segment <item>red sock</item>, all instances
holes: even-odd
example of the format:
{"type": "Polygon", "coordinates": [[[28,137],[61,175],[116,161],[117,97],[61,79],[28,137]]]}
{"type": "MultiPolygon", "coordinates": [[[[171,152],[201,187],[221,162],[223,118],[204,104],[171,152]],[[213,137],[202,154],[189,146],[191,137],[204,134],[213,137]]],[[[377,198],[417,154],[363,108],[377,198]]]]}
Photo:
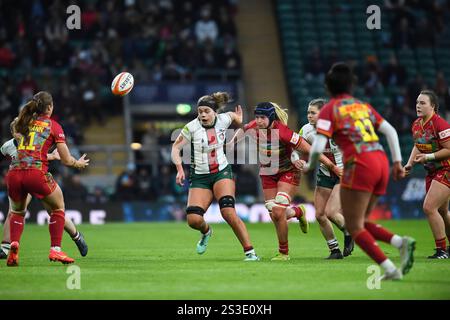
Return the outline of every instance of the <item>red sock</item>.
{"type": "Polygon", "coordinates": [[[51,246],[54,247],[61,247],[62,235],[63,235],[65,220],[65,214],[63,210],[57,210],[53,211],[50,217],[49,226],[50,235],[51,239],[51,246]]]}
{"type": "Polygon", "coordinates": [[[20,240],[24,227],[24,216],[19,215],[14,213],[11,213],[10,218],[10,240],[11,242],[15,241],[20,242],[20,240]]]}
{"type": "Polygon", "coordinates": [[[436,240],[435,239],[436,248],[437,248],[441,249],[445,251],[447,249],[446,246],[446,239],[444,238],[436,240]]]}
{"type": "Polygon", "coordinates": [[[377,240],[379,240],[390,244],[391,239],[394,235],[389,231],[381,226],[381,225],[370,222],[365,222],[364,226],[367,231],[377,240]]]}
{"type": "Polygon", "coordinates": [[[301,209],[297,206],[292,206],[294,207],[290,207],[294,210],[295,214],[295,216],[298,220],[301,216],[302,218],[303,213],[301,209]]]}
{"type": "Polygon", "coordinates": [[[288,242],[282,243],[283,242],[279,242],[279,252],[287,255],[289,250],[288,247],[288,242]]]}
{"type": "Polygon", "coordinates": [[[383,252],[379,247],[374,238],[366,229],[364,229],[355,235],[354,239],[355,241],[362,250],[377,263],[380,264],[387,259],[386,255],[383,252]]]}

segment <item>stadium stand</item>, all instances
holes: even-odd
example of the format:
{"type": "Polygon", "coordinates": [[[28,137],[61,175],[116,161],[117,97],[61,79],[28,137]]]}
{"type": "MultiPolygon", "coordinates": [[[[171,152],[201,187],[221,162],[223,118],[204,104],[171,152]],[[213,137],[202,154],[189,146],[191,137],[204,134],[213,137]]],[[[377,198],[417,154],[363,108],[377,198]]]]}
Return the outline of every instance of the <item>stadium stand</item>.
{"type": "Polygon", "coordinates": [[[312,98],[325,95],[323,84],[324,74],[334,62],[341,60],[349,61],[353,66],[359,80],[356,95],[374,105],[400,132],[403,157],[407,159],[411,148],[410,126],[415,117],[414,102],[421,89],[427,88],[434,89],[439,95],[442,115],[449,119],[450,103],[449,84],[446,79],[450,79],[450,28],[442,22],[450,18],[450,1],[352,1],[335,0],[313,1],[276,0],[276,8],[284,58],[284,63],[292,104],[298,109],[300,122],[305,124],[307,104],[312,98]],[[367,6],[376,4],[381,8],[381,29],[367,32],[366,22],[369,15],[365,13],[367,6]]]}

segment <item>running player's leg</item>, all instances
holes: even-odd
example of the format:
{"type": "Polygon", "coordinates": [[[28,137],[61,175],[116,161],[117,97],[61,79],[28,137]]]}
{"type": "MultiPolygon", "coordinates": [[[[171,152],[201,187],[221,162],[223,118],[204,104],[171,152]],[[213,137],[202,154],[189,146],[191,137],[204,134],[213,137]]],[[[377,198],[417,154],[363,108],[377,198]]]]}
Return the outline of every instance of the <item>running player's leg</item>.
{"type": "Polygon", "coordinates": [[[3,235],[0,250],[0,259],[6,259],[8,255],[10,248],[10,224],[9,226],[10,220],[10,216],[11,208],[9,208],[8,213],[4,222],[3,229],[3,235]]]}
{"type": "Polygon", "coordinates": [[[236,213],[235,206],[235,184],[234,180],[230,179],[222,179],[214,183],[213,190],[214,196],[217,200],[220,208],[221,214],[224,219],[230,226],[241,244],[243,248],[244,253],[247,257],[252,256],[256,260],[258,260],[253,247],[251,243],[249,235],[245,224],[236,213]]]}
{"type": "Polygon", "coordinates": [[[48,195],[43,198],[42,201],[46,208],[50,209],[51,211],[49,223],[49,229],[51,241],[51,246],[49,256],[50,261],[59,261],[65,264],[74,262],[74,260],[61,251],[62,233],[63,235],[65,220],[65,210],[64,199],[62,191],[59,186],[55,182],[54,190],[48,195]]]}
{"type": "MultiPolygon", "coordinates": [[[[9,252],[11,240],[10,237],[10,222],[12,207],[12,200],[9,196],[8,198],[9,202],[9,208],[7,216],[4,223],[3,232],[3,236],[1,244],[0,257],[0,259],[5,259],[7,256],[9,252]]],[[[32,199],[31,195],[28,194],[26,200],[26,208],[27,208],[32,199]]],[[[25,219],[24,222],[25,224],[25,219]]]]}
{"type": "Polygon", "coordinates": [[[343,256],[345,257],[351,255],[354,246],[354,242],[349,232],[345,228],[345,220],[342,214],[342,212],[339,194],[340,192],[340,184],[335,184],[329,197],[326,203],[325,212],[326,217],[344,234],[344,247],[343,256]]]}
{"type": "Polygon", "coordinates": [[[341,206],[340,201],[339,195],[340,191],[340,184],[336,184],[333,188],[331,193],[326,204],[325,213],[329,220],[338,228],[343,232],[345,232],[345,220],[342,214],[341,206]]]}
{"type": "Polygon", "coordinates": [[[379,224],[373,223],[368,220],[370,213],[374,208],[378,200],[378,196],[372,195],[366,212],[366,216],[364,226],[367,231],[377,240],[390,244],[400,250],[401,268],[402,274],[407,274],[412,267],[414,261],[413,258],[413,253],[415,249],[415,239],[405,236],[401,236],[393,233],[379,224]]]}
{"type": "Polygon", "coordinates": [[[11,243],[7,261],[7,266],[18,266],[19,262],[19,254],[18,256],[19,249],[20,239],[24,229],[26,208],[27,199],[25,194],[21,200],[19,197],[13,197],[17,200],[15,201],[11,199],[10,203],[11,207],[9,222],[10,239],[11,243]]]}
{"type": "MultiPolygon", "coordinates": [[[[82,256],[86,256],[88,252],[88,247],[83,234],[79,232],[75,225],[71,219],[65,215],[64,230],[71,238],[75,243],[81,255],[82,256]]],[[[50,216],[51,215],[52,209],[45,203],[43,203],[43,206],[50,216]]]]}
{"type": "Polygon", "coordinates": [[[383,252],[377,244],[374,237],[364,227],[365,216],[368,209],[372,194],[366,191],[360,191],[349,189],[343,187],[340,192],[343,212],[347,227],[347,229],[350,233],[358,246],[370,257],[385,270],[385,273],[389,275],[396,275],[401,279],[401,273],[392,262],[383,252]]]}
{"type": "Polygon", "coordinates": [[[19,251],[20,239],[24,229],[26,208],[27,208],[27,199],[28,193],[24,190],[22,182],[23,182],[24,178],[23,172],[19,171],[9,171],[6,178],[8,194],[10,201],[10,209],[9,228],[11,245],[7,261],[7,266],[18,266],[19,262],[19,251]]]}
{"type": "Polygon", "coordinates": [[[438,209],[444,205],[447,202],[450,195],[450,188],[443,184],[435,180],[433,180],[427,193],[424,201],[423,208],[428,220],[435,240],[436,248],[436,253],[428,258],[436,258],[443,259],[448,258],[448,254],[446,251],[446,232],[444,220],[438,209]]]}
{"type": "Polygon", "coordinates": [[[443,205],[438,209],[439,213],[442,217],[444,221],[445,227],[445,231],[448,241],[449,245],[447,247],[449,255],[450,255],[450,214],[448,210],[449,202],[448,198],[443,205]]]}
{"type": "Polygon", "coordinates": [[[288,256],[289,251],[288,240],[288,225],[285,211],[290,205],[291,199],[295,192],[298,187],[297,185],[290,184],[285,182],[279,181],[277,185],[277,193],[275,197],[275,201],[274,205],[272,209],[272,220],[274,223],[276,229],[279,245],[279,254],[288,256]]]}
{"type": "Polygon", "coordinates": [[[196,248],[198,254],[203,254],[206,250],[209,239],[212,234],[212,230],[209,225],[205,221],[203,216],[210,205],[213,198],[213,194],[211,190],[206,188],[189,188],[188,201],[186,212],[186,217],[188,225],[192,228],[200,231],[202,235],[201,238],[197,244],[197,250],[196,248]]]}
{"type": "Polygon", "coordinates": [[[315,206],[316,210],[316,220],[318,221],[320,230],[326,241],[330,252],[328,259],[342,259],[343,257],[341,250],[340,252],[338,241],[336,237],[331,223],[326,214],[327,203],[329,202],[330,197],[332,194],[332,189],[317,186],[315,190],[314,199],[315,206]]]}

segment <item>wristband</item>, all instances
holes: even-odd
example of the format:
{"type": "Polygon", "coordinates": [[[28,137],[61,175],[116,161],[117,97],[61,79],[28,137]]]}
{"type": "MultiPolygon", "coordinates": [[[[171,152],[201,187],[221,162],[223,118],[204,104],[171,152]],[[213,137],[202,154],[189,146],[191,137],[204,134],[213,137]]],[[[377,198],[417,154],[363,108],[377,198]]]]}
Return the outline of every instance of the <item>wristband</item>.
{"type": "Polygon", "coordinates": [[[426,154],[425,156],[426,162],[434,161],[435,159],[435,154],[433,153],[429,154],[426,154]]]}

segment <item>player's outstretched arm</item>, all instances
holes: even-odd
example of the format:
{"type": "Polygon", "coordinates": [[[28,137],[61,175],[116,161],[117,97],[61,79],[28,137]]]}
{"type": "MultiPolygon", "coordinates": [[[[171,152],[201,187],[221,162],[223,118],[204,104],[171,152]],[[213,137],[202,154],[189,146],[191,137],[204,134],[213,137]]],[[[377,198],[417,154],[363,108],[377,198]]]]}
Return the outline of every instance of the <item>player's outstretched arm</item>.
{"type": "Polygon", "coordinates": [[[62,163],[67,166],[72,167],[79,169],[83,169],[87,166],[88,166],[90,160],[85,158],[87,154],[84,154],[77,160],[72,156],[66,144],[61,142],[57,144],[57,149],[62,163]]]}
{"type": "Polygon", "coordinates": [[[405,177],[405,170],[402,166],[402,159],[400,146],[399,142],[398,135],[394,127],[387,121],[383,120],[379,126],[378,131],[385,135],[388,143],[392,158],[393,162],[393,175],[394,181],[405,177]]]}

